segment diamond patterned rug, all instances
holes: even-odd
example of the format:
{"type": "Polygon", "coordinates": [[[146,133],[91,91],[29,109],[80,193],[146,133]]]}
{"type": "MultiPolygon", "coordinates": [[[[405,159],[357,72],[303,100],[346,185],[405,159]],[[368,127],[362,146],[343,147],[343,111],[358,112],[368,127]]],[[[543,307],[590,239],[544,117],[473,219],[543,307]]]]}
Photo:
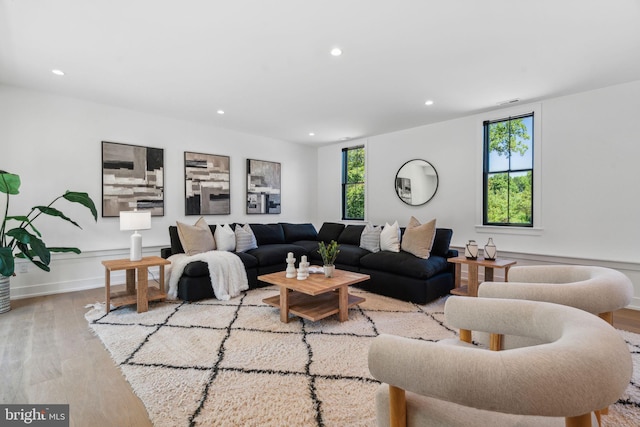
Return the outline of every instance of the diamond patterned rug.
{"type": "MultiPolygon", "coordinates": [[[[443,323],[443,298],[424,306],[408,303],[351,288],[350,292],[364,297],[367,301],[349,310],[349,321],[340,323],[335,315],[314,323],[293,316],[288,324],[280,323],[278,310],[263,303],[261,299],[277,294],[278,288],[269,287],[251,290],[230,301],[207,300],[194,303],[175,301],[152,303],[148,312],[137,314],[134,306],[122,307],[105,315],[104,308],[93,308],[86,315],[92,329],[100,338],[147,409],[150,419],[155,426],[283,426],[375,426],[374,392],[379,383],[370,376],[367,365],[367,355],[370,341],[381,332],[432,341],[456,336],[456,332],[443,323]]],[[[604,419],[607,426],[635,426],[640,424],[640,385],[636,373],[640,367],[640,335],[621,332],[629,344],[635,363],[634,379],[625,394],[604,419]]]]}

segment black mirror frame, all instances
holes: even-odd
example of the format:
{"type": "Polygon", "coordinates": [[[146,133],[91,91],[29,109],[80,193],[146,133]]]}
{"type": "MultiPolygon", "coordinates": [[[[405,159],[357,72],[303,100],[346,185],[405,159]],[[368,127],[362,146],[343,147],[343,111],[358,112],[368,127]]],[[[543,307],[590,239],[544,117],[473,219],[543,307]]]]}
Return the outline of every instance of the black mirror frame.
{"type": "Polygon", "coordinates": [[[395,190],[396,194],[401,201],[406,204],[410,206],[421,206],[431,201],[437,192],[439,185],[439,176],[437,171],[433,164],[423,159],[419,159],[415,158],[417,159],[412,159],[406,162],[398,169],[394,182],[395,190]],[[425,201],[423,203],[415,204],[408,202],[401,194],[400,189],[398,185],[399,174],[402,169],[408,164],[415,161],[427,163],[432,168],[435,173],[436,179],[436,183],[435,188],[429,198],[425,201]]]}

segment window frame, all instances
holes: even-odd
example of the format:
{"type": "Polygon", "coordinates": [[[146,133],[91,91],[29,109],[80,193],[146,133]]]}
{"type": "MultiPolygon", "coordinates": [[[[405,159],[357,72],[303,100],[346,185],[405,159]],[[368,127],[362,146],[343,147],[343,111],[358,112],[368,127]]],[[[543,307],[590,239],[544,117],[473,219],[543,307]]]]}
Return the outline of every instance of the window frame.
{"type": "MultiPolygon", "coordinates": [[[[536,173],[534,168],[535,160],[536,135],[535,130],[536,117],[534,112],[517,115],[505,117],[501,119],[483,121],[483,201],[482,222],[483,226],[510,227],[520,227],[533,228],[535,220],[535,202],[534,198],[535,188],[535,179],[536,173]],[[531,223],[505,223],[489,222],[488,215],[489,199],[488,188],[490,175],[503,173],[509,175],[516,173],[528,172],[531,171],[531,223]],[[493,124],[512,121],[530,117],[532,118],[531,135],[531,168],[513,169],[511,163],[511,158],[508,159],[508,166],[505,170],[489,171],[490,158],[489,141],[489,127],[493,124]]],[[[508,198],[512,192],[507,190],[508,198]]],[[[507,180],[508,184],[511,180],[507,180]]]]}
{"type": "Polygon", "coordinates": [[[523,235],[540,236],[544,233],[542,209],[542,186],[541,182],[542,173],[543,141],[542,126],[543,120],[542,107],[540,103],[533,103],[496,110],[477,116],[476,135],[476,161],[476,175],[479,179],[475,180],[476,186],[476,222],[475,229],[476,233],[492,234],[523,235]],[[505,118],[525,115],[534,113],[533,133],[535,137],[533,155],[533,181],[532,185],[533,199],[533,210],[532,214],[533,226],[512,225],[508,226],[500,225],[484,225],[484,180],[483,176],[484,170],[484,122],[489,121],[494,122],[505,118]]]}
{"type": "Polygon", "coordinates": [[[364,221],[366,217],[366,149],[364,144],[354,145],[356,146],[343,147],[341,150],[341,159],[342,163],[341,168],[341,217],[343,221],[364,221]],[[347,217],[347,189],[348,185],[352,185],[354,184],[361,184],[363,188],[365,202],[363,206],[363,214],[362,218],[355,218],[347,217]],[[365,169],[363,175],[364,181],[352,183],[347,182],[348,172],[348,151],[359,149],[364,150],[364,164],[365,169]]]}

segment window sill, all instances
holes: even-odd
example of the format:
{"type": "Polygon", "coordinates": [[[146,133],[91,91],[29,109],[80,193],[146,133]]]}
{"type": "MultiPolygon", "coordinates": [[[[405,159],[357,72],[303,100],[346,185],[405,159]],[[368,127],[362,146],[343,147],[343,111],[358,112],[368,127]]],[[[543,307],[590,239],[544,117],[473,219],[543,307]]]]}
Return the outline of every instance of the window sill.
{"type": "Polygon", "coordinates": [[[539,227],[508,227],[494,226],[476,225],[475,228],[478,233],[498,234],[517,235],[542,236],[544,229],[539,227]]]}

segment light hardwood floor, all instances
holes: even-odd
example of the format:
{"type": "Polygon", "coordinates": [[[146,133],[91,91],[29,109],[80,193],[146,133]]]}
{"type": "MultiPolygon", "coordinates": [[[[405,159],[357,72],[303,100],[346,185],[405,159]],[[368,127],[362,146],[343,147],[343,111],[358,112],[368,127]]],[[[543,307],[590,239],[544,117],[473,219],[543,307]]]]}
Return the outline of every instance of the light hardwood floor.
{"type": "MultiPolygon", "coordinates": [[[[104,288],[12,301],[12,310],[0,315],[0,403],[39,404],[69,403],[70,407],[70,426],[100,426],[139,427],[151,425],[146,410],[122,375],[99,339],[92,334],[84,317],[87,310],[84,305],[104,300],[104,288]]],[[[614,313],[614,323],[616,327],[640,334],[640,311],[624,309],[614,313]]]]}
{"type": "Polygon", "coordinates": [[[0,315],[0,401],[4,403],[23,403],[42,404],[69,403],[70,407],[70,425],[79,427],[90,426],[151,426],[145,407],[134,394],[101,342],[90,330],[84,316],[87,310],[84,305],[104,300],[104,289],[98,289],[11,301],[11,311],[0,315]]]}

